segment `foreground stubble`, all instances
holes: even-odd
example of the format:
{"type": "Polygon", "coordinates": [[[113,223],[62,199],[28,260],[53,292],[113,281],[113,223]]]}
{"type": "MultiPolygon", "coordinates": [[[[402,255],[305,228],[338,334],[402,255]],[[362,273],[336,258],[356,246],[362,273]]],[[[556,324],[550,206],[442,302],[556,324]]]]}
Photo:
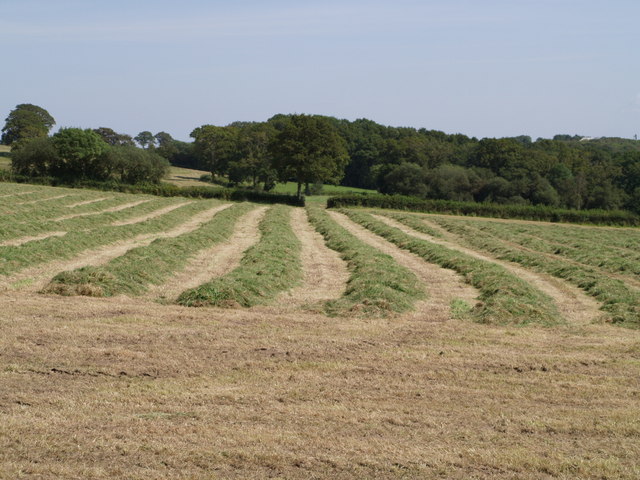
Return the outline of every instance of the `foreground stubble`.
{"type": "Polygon", "coordinates": [[[640,474],[636,461],[640,454],[640,332],[603,325],[544,328],[492,327],[448,319],[441,311],[428,318],[352,319],[279,311],[277,307],[246,310],[190,309],[125,298],[99,299],[30,296],[8,292],[0,300],[0,478],[637,478],[640,474]]]}

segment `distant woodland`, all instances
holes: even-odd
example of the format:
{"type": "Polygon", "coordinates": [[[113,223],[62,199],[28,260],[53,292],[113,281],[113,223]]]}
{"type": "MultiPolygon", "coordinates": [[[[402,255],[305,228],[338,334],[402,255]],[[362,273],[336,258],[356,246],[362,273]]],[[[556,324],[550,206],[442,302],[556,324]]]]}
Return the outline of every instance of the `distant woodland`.
{"type": "Polygon", "coordinates": [[[316,115],[277,115],[264,122],[235,122],[225,127],[202,125],[191,132],[192,142],[177,141],[165,132],[141,132],[134,137],[104,127],[92,130],[64,129],[50,137],[47,132],[55,122],[45,109],[24,103],[11,112],[3,129],[2,143],[12,145],[13,168],[16,173],[31,175],[95,175],[133,182],[159,181],[164,164],[169,164],[208,171],[213,181],[269,191],[277,182],[296,181],[301,194],[317,192],[323,183],[377,190],[382,193],[396,193],[424,198],[526,205],[544,205],[575,209],[626,209],[640,213],[640,141],[620,138],[587,138],[577,135],[557,135],[550,139],[533,139],[527,136],[482,139],[433,130],[385,126],[366,119],[351,121],[316,115]],[[32,108],[28,116],[41,116],[47,126],[24,128],[25,120],[15,121],[16,112],[32,108]],[[83,153],[72,152],[74,145],[86,145],[83,153]]]}

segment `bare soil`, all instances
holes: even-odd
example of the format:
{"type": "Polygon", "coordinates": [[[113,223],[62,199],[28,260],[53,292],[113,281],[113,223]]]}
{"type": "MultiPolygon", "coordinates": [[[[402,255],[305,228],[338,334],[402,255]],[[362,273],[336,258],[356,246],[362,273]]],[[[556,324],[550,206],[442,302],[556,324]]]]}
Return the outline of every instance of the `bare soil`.
{"type": "Polygon", "coordinates": [[[401,265],[414,272],[422,282],[428,294],[428,299],[417,304],[416,311],[412,314],[414,317],[430,321],[445,321],[450,318],[452,302],[457,299],[465,301],[469,306],[474,306],[480,293],[475,288],[465,283],[461,276],[452,271],[425,261],[420,257],[412,253],[402,249],[355,223],[343,214],[333,211],[328,211],[329,215],[337,222],[355,236],[384,253],[390,255],[401,265]]]}
{"type": "Polygon", "coordinates": [[[228,241],[217,245],[198,254],[187,266],[183,271],[179,272],[164,284],[150,289],[147,296],[151,298],[159,298],[165,300],[175,300],[181,292],[198,286],[214,278],[222,276],[236,268],[239,264],[245,251],[260,240],[259,224],[268,207],[258,207],[239,218],[233,233],[228,241]]]}

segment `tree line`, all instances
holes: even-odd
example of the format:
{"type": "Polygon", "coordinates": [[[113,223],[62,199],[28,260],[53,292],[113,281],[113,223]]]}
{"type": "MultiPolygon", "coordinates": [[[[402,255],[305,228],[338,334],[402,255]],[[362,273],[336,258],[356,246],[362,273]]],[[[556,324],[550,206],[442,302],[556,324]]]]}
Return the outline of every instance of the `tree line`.
{"type": "MultiPolygon", "coordinates": [[[[177,141],[164,131],[156,134],[146,131],[132,137],[103,128],[93,130],[109,147],[132,148],[137,144],[146,152],[167,159],[171,164],[210,172],[211,179],[268,191],[278,182],[294,180],[297,184],[299,194],[312,192],[317,184],[326,183],[377,190],[382,193],[411,195],[422,198],[524,205],[541,205],[575,209],[625,209],[640,212],[640,142],[621,138],[586,139],[577,135],[557,135],[551,139],[532,139],[527,136],[479,139],[461,134],[448,134],[435,130],[385,126],[364,118],[352,121],[317,115],[290,115],[278,114],[263,122],[235,122],[226,126],[202,125],[191,132],[192,142],[177,141]]],[[[16,140],[8,118],[1,141],[16,140]]]]}

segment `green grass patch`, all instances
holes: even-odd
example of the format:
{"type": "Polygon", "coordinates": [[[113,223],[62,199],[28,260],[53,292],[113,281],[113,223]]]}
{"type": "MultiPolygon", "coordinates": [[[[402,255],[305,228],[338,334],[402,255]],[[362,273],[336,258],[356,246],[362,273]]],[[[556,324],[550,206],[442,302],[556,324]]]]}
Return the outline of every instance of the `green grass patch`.
{"type": "MultiPolygon", "coordinates": [[[[362,188],[333,185],[323,184],[318,193],[312,193],[311,196],[320,195],[342,195],[354,193],[365,194],[376,194],[375,190],[362,189],[362,188]]],[[[297,182],[287,182],[285,183],[279,183],[274,187],[273,192],[277,193],[295,195],[297,192],[297,182]]]]}
{"type": "Polygon", "coordinates": [[[236,204],[217,213],[213,219],[196,230],[176,237],[157,239],[148,245],[130,250],[125,254],[112,260],[104,265],[96,267],[84,267],[73,271],[63,272],[56,275],[44,290],[48,293],[55,293],[63,295],[110,296],[120,294],[139,295],[144,293],[151,284],[159,285],[166,281],[173,273],[183,268],[193,256],[203,249],[227,240],[232,233],[237,219],[256,206],[246,203],[236,204]]]}
{"type": "Polygon", "coordinates": [[[384,316],[392,312],[403,312],[413,309],[416,301],[425,297],[425,293],[419,280],[414,273],[399,264],[390,256],[385,254],[361,241],[331,219],[325,209],[316,204],[308,204],[307,209],[310,221],[318,232],[322,234],[328,247],[340,253],[342,258],[346,261],[351,274],[344,294],[341,298],[327,302],[325,306],[327,313],[335,315],[352,312],[368,315],[384,316]]]}
{"type": "Polygon", "coordinates": [[[479,290],[482,304],[474,309],[473,316],[482,323],[524,325],[533,323],[545,325],[559,324],[560,315],[551,298],[497,264],[481,260],[451,249],[409,235],[376,219],[366,212],[348,209],[340,210],[358,223],[395,244],[420,256],[426,260],[457,272],[462,275],[467,282],[479,290]]]}
{"type": "Polygon", "coordinates": [[[247,250],[239,266],[228,274],[182,293],[177,302],[186,306],[215,306],[224,307],[239,306],[248,307],[269,302],[279,294],[299,284],[302,278],[300,255],[301,244],[291,228],[290,215],[290,207],[274,206],[268,210],[260,224],[261,239],[257,244],[247,250]]]}

